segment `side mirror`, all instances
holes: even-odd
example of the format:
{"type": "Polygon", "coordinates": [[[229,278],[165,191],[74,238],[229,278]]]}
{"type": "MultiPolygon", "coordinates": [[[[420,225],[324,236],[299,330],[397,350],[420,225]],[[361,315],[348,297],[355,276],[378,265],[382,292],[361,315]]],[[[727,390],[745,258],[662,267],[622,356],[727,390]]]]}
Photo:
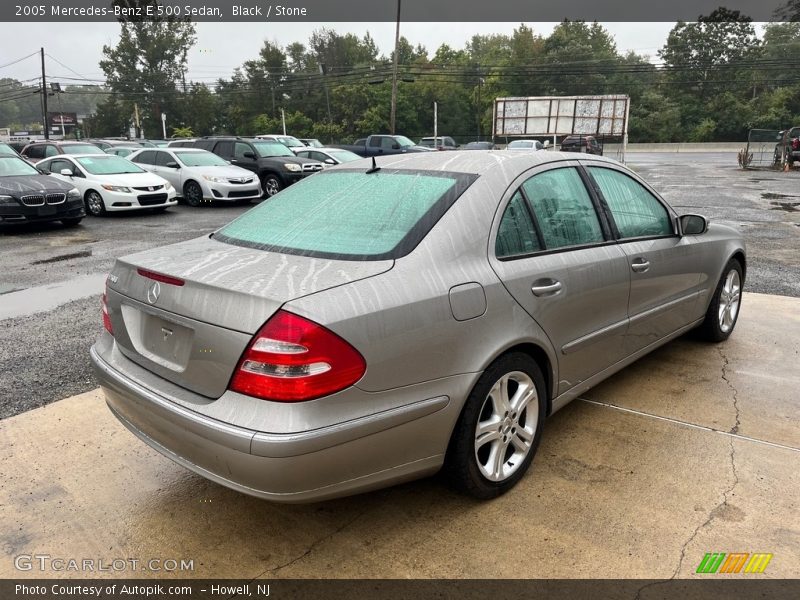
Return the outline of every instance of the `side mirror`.
{"type": "Polygon", "coordinates": [[[174,161],[169,161],[171,162],[167,162],[165,166],[169,168],[177,169],[180,168],[178,163],[174,161]]]}
{"type": "Polygon", "coordinates": [[[67,168],[65,168],[60,170],[60,174],[63,176],[73,177],[73,171],[67,168]]]}
{"type": "Polygon", "coordinates": [[[400,149],[400,147],[399,143],[396,143],[396,142],[392,144],[392,149],[396,150],[399,149],[400,149]]]}
{"type": "Polygon", "coordinates": [[[683,235],[699,235],[705,233],[708,227],[708,223],[706,218],[700,215],[692,214],[679,216],[681,231],[683,235]]]}
{"type": "Polygon", "coordinates": [[[324,163],[330,165],[335,165],[336,163],[332,158],[328,158],[324,160],[324,163]]]}
{"type": "Polygon", "coordinates": [[[255,159],[256,157],[254,152],[250,151],[246,151],[243,153],[243,157],[246,158],[251,159],[255,159]]]}

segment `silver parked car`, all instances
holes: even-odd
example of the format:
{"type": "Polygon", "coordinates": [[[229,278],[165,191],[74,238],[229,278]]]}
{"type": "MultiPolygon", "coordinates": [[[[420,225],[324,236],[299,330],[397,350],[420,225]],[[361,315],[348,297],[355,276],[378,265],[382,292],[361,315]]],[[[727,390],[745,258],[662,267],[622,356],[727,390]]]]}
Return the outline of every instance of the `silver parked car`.
{"type": "Polygon", "coordinates": [[[736,324],[745,274],[745,246],[738,232],[695,215],[678,216],[646,183],[618,162],[589,155],[473,151],[402,155],[338,166],[291,186],[209,236],[117,259],[103,299],[104,332],[90,352],[111,411],[140,439],[178,463],[214,481],[254,496],[287,502],[318,500],[374,489],[444,470],[455,486],[482,499],[504,493],[521,479],[534,457],[546,418],[594,385],[676,336],[695,328],[711,341],[726,340],[736,324]]]}
{"type": "Polygon", "coordinates": [[[125,157],[146,170],[158,175],[170,182],[190,206],[197,206],[204,202],[221,201],[240,203],[247,203],[261,196],[260,182],[251,171],[231,164],[213,153],[202,149],[192,148],[170,147],[166,148],[144,148],[125,157]]]}

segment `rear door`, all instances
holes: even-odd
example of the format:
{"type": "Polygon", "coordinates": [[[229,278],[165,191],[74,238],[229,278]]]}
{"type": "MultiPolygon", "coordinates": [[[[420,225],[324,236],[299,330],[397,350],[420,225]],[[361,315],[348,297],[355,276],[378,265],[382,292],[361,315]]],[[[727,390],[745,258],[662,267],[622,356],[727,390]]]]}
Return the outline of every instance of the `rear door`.
{"type": "Polygon", "coordinates": [[[696,243],[692,236],[679,237],[676,230],[674,213],[648,188],[629,174],[611,164],[587,164],[587,170],[608,208],[611,223],[627,261],[631,279],[631,290],[628,305],[630,324],[626,340],[626,350],[631,353],[643,348],[699,318],[700,302],[701,262],[696,259],[696,243]]]}
{"type": "Polygon", "coordinates": [[[535,169],[516,181],[509,189],[503,202],[494,241],[490,246],[490,262],[512,296],[546,332],[558,356],[559,376],[556,393],[561,394],[624,357],[623,341],[627,325],[627,308],[630,280],[625,255],[614,241],[602,212],[587,188],[575,160],[535,169]]]}

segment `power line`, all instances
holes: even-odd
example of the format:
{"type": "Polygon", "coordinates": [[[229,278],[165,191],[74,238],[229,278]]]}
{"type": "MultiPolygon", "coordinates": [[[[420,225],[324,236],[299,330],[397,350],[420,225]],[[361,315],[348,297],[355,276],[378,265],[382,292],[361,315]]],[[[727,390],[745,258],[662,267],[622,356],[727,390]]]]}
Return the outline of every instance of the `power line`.
{"type": "Polygon", "coordinates": [[[23,61],[36,55],[40,53],[36,52],[33,52],[33,53],[15,60],[11,62],[1,65],[0,64],[0,69],[8,67],[23,61]]]}

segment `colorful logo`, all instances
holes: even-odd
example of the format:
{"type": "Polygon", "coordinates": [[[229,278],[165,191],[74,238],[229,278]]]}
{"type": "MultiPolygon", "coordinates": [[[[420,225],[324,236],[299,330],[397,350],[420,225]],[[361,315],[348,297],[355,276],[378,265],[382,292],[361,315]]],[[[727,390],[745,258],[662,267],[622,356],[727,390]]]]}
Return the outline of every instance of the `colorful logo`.
{"type": "Polygon", "coordinates": [[[745,573],[763,573],[774,555],[770,553],[712,553],[710,552],[705,554],[695,573],[710,574],[723,573],[727,574],[744,572],[745,573]]]}

